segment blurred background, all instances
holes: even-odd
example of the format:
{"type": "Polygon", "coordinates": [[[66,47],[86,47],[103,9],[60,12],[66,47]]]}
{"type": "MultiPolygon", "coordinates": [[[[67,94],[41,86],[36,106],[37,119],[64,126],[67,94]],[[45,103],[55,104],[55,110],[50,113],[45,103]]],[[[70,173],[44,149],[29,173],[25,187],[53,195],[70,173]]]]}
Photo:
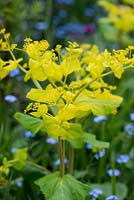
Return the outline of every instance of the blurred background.
{"type": "MultiPolygon", "coordinates": [[[[18,44],[22,48],[24,38],[30,37],[34,40],[47,39],[52,49],[58,43],[66,45],[68,41],[75,41],[81,44],[85,43],[98,45],[101,51],[107,48],[108,50],[124,48],[128,46],[134,45],[134,0],[107,0],[103,1],[91,0],[6,0],[0,0],[0,28],[6,28],[7,32],[11,33],[11,41],[18,44]]],[[[117,85],[118,89],[116,93],[124,98],[118,113],[116,116],[90,116],[84,123],[84,129],[96,135],[98,139],[110,142],[110,149],[105,151],[94,153],[91,146],[87,145],[79,152],[76,151],[74,176],[80,180],[92,184],[92,188],[96,187],[95,183],[100,185],[96,186],[105,189],[108,195],[110,188],[105,185],[108,181],[110,183],[114,176],[118,183],[118,192],[121,199],[134,200],[134,70],[128,70],[123,76],[122,80],[118,80],[112,77],[107,81],[117,85]],[[118,170],[112,174],[109,170],[113,167],[118,170]]],[[[27,102],[25,96],[27,92],[32,86],[32,82],[24,83],[23,77],[18,68],[7,75],[9,76],[0,82],[0,166],[4,157],[11,159],[13,153],[16,148],[20,148],[27,147],[29,153],[28,158],[30,161],[22,171],[12,169],[8,178],[0,172],[0,199],[8,200],[12,199],[17,200],[33,200],[44,199],[36,187],[33,183],[35,179],[41,176],[44,171],[38,165],[46,166],[50,170],[57,170],[59,165],[59,160],[56,148],[57,141],[53,140],[42,133],[35,135],[26,130],[13,119],[13,114],[18,111],[23,112],[27,102]]],[[[0,53],[2,57],[6,58],[5,54],[0,53]]],[[[65,161],[67,164],[68,157],[65,161]]],[[[93,199],[90,195],[89,199],[93,199]]]]}
{"type": "Polygon", "coordinates": [[[58,43],[64,43],[69,40],[77,41],[80,43],[86,42],[90,43],[94,43],[98,45],[102,48],[116,48],[120,46],[126,46],[131,44],[133,40],[134,21],[132,8],[134,3],[133,0],[109,0],[105,1],[89,0],[28,0],[13,0],[9,0],[5,1],[1,0],[0,3],[1,12],[0,13],[0,27],[6,27],[7,31],[11,32],[13,37],[13,41],[21,43],[24,38],[30,37],[35,40],[39,40],[43,38],[48,40],[52,46],[58,43]],[[108,20],[102,20],[108,16],[110,16],[108,20]]]}

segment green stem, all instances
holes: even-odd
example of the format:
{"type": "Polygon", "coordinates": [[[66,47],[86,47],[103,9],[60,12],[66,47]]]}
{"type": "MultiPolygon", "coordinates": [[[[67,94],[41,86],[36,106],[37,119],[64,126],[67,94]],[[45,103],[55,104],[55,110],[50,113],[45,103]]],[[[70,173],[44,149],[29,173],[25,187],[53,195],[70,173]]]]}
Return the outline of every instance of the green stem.
{"type": "Polygon", "coordinates": [[[64,175],[65,169],[64,161],[65,153],[65,144],[63,139],[61,139],[60,135],[59,137],[59,146],[60,160],[60,167],[61,177],[65,176],[64,175]]]}
{"type": "Polygon", "coordinates": [[[112,190],[112,194],[115,195],[116,195],[116,177],[114,173],[115,168],[115,164],[114,160],[115,156],[113,154],[112,159],[112,168],[113,172],[111,178],[112,190]]]}
{"type": "MultiPolygon", "coordinates": [[[[98,168],[97,173],[97,181],[98,183],[101,182],[102,177],[102,173],[104,169],[106,160],[106,156],[105,156],[99,160],[98,168]]],[[[105,141],[106,137],[105,139],[105,123],[102,124],[101,135],[100,140],[103,141],[105,141]]]]}
{"type": "Polygon", "coordinates": [[[39,82],[37,80],[33,79],[32,80],[35,86],[39,89],[43,89],[39,82]]]}
{"type": "Polygon", "coordinates": [[[81,87],[74,97],[72,101],[73,103],[76,99],[86,87],[98,79],[94,79],[88,83],[84,85],[82,86],[84,87],[81,87]]]}
{"type": "Polygon", "coordinates": [[[70,174],[72,175],[73,174],[74,160],[74,147],[73,149],[70,145],[69,158],[69,165],[68,169],[70,174]]]}
{"type": "MultiPolygon", "coordinates": [[[[112,193],[114,195],[116,194],[116,176],[114,174],[112,175],[111,182],[112,183],[112,193]]],[[[113,169],[114,170],[114,169],[113,169]]],[[[114,173],[114,172],[113,173],[114,173]]]]}
{"type": "Polygon", "coordinates": [[[48,29],[46,33],[45,34],[45,38],[49,41],[51,41],[51,22],[52,16],[53,2],[52,0],[47,0],[45,4],[45,8],[47,8],[45,14],[45,21],[46,21],[48,25],[48,29]]]}

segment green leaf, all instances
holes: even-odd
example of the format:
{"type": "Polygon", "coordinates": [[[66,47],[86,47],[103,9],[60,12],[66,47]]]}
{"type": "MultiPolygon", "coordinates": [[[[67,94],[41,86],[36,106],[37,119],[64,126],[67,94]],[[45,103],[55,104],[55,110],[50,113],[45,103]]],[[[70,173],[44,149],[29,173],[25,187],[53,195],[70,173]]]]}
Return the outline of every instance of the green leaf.
{"type": "Polygon", "coordinates": [[[93,146],[93,150],[96,150],[94,151],[99,150],[105,148],[109,148],[109,143],[107,142],[105,142],[97,140],[96,139],[95,135],[88,133],[84,132],[83,135],[83,141],[87,143],[89,143],[93,146]]]}
{"type": "Polygon", "coordinates": [[[35,134],[42,128],[44,123],[42,122],[44,121],[38,118],[33,117],[29,115],[17,112],[14,116],[16,120],[20,122],[24,127],[25,128],[30,131],[34,134],[35,134]]]}
{"type": "Polygon", "coordinates": [[[75,55],[70,56],[65,58],[64,59],[61,63],[60,65],[62,70],[63,74],[66,76],[72,73],[73,72],[78,71],[82,68],[80,68],[80,63],[78,59],[75,55]]]}
{"type": "MultiPolygon", "coordinates": [[[[98,184],[92,184],[90,185],[90,189],[92,190],[96,188],[100,188],[103,192],[103,195],[106,197],[110,196],[111,194],[112,196],[112,187],[111,183],[106,182],[108,183],[98,184]]],[[[116,185],[116,196],[117,196],[119,200],[124,200],[127,194],[127,189],[126,185],[125,185],[121,183],[117,182],[116,185]]]]}
{"type": "Polygon", "coordinates": [[[62,121],[66,121],[72,119],[76,117],[77,107],[72,104],[69,104],[67,105],[62,109],[58,112],[57,117],[58,119],[62,121]]]}
{"type": "Polygon", "coordinates": [[[27,148],[22,148],[24,149],[17,149],[14,153],[14,157],[15,163],[13,164],[16,169],[19,170],[21,169],[25,166],[27,158],[27,148]]]}
{"type": "Polygon", "coordinates": [[[81,128],[80,124],[72,123],[70,123],[66,121],[61,124],[59,124],[59,122],[56,117],[45,115],[43,121],[44,119],[44,123],[43,130],[48,133],[48,135],[56,139],[58,139],[59,135],[62,139],[67,140],[81,140],[81,131],[80,133],[81,128]]]}
{"type": "Polygon", "coordinates": [[[78,181],[75,178],[70,175],[64,175],[64,177],[61,177],[59,172],[55,172],[39,179],[36,181],[35,182],[40,188],[41,191],[44,195],[46,199],[47,200],[84,200],[87,195],[89,191],[89,186],[78,181]]]}
{"type": "Polygon", "coordinates": [[[74,103],[74,105],[79,106],[80,110],[85,108],[86,110],[85,109],[86,113],[89,109],[90,112],[91,110],[94,115],[106,115],[110,113],[114,113],[117,107],[119,107],[120,103],[122,102],[122,98],[121,97],[116,95],[112,95],[109,90],[105,89],[102,93],[101,90],[93,91],[84,90],[76,99],[74,103]]]}
{"type": "Polygon", "coordinates": [[[69,133],[70,137],[67,138],[67,141],[71,144],[73,148],[82,148],[83,144],[82,131],[82,129],[81,124],[75,123],[70,123],[70,127],[68,131],[68,135],[69,133]],[[72,135],[72,137],[70,136],[72,135]]]}
{"type": "Polygon", "coordinates": [[[51,102],[53,103],[57,102],[57,101],[59,98],[61,94],[60,93],[57,89],[54,88],[49,84],[46,88],[45,90],[32,88],[27,94],[26,97],[34,101],[40,102],[51,103],[51,102]]]}
{"type": "Polygon", "coordinates": [[[64,178],[66,183],[70,189],[71,193],[72,191],[72,196],[73,196],[72,200],[84,200],[88,194],[89,190],[89,186],[85,184],[84,184],[81,182],[75,179],[73,176],[69,175],[65,175],[65,176],[64,178]]]}

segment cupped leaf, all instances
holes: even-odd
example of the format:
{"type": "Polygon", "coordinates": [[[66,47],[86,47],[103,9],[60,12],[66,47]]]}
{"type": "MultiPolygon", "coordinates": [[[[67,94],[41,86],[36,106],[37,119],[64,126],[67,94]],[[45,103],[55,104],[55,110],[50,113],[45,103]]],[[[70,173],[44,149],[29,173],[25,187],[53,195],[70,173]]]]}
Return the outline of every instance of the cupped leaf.
{"type": "Polygon", "coordinates": [[[115,111],[122,101],[122,98],[119,96],[111,94],[109,90],[105,89],[102,93],[101,90],[94,91],[94,92],[86,90],[83,91],[76,99],[74,103],[74,105],[79,106],[80,108],[80,109],[85,107],[86,109],[90,111],[91,110],[94,115],[106,115],[112,113],[116,112],[115,111]]]}
{"type": "Polygon", "coordinates": [[[45,195],[46,200],[84,200],[86,197],[89,191],[89,186],[78,181],[73,177],[70,175],[65,175],[62,177],[61,177],[59,172],[54,172],[56,173],[49,174],[46,176],[41,178],[34,182],[40,187],[41,192],[45,195]]]}
{"type": "Polygon", "coordinates": [[[67,140],[71,145],[73,148],[82,148],[83,144],[82,131],[82,129],[81,124],[77,123],[70,123],[70,127],[68,131],[68,134],[71,136],[67,138],[67,140]]]}
{"type": "Polygon", "coordinates": [[[43,130],[48,133],[48,135],[56,139],[58,139],[59,135],[63,140],[70,140],[68,141],[72,140],[74,141],[77,140],[81,140],[81,126],[78,124],[74,123],[70,123],[66,121],[64,121],[64,122],[60,124],[57,118],[52,116],[46,115],[45,117],[44,115],[43,121],[44,119],[44,123],[43,130]]]}
{"type": "Polygon", "coordinates": [[[19,59],[15,61],[13,60],[9,60],[8,62],[4,62],[0,57],[0,80],[6,77],[9,73],[9,72],[13,70],[17,67],[18,63],[22,61],[22,58],[19,59]]]}
{"type": "Polygon", "coordinates": [[[32,78],[39,81],[43,81],[47,79],[47,78],[42,68],[42,67],[41,63],[37,60],[30,58],[29,61],[29,67],[31,75],[32,78]]]}
{"type": "Polygon", "coordinates": [[[84,131],[83,136],[83,141],[92,145],[94,151],[101,150],[99,149],[109,148],[109,143],[108,142],[100,141],[96,139],[95,135],[89,133],[85,133],[84,131]]]}
{"type": "Polygon", "coordinates": [[[42,127],[43,129],[43,120],[42,120],[38,118],[33,117],[29,115],[17,112],[16,114],[15,112],[14,118],[21,123],[24,127],[26,129],[30,131],[34,134],[36,134],[42,127]]]}
{"type": "Polygon", "coordinates": [[[28,93],[26,97],[34,101],[41,102],[51,103],[51,102],[55,103],[58,99],[60,96],[60,92],[56,89],[54,88],[50,85],[48,85],[45,90],[40,89],[36,89],[32,88],[28,93]]]}
{"type": "Polygon", "coordinates": [[[58,112],[57,116],[59,120],[64,121],[65,121],[75,118],[77,110],[77,107],[72,104],[69,104],[67,105],[62,109],[58,112]]]}
{"type": "Polygon", "coordinates": [[[79,71],[81,68],[80,67],[80,63],[78,59],[75,55],[71,55],[71,56],[64,58],[64,59],[61,63],[60,65],[62,70],[63,74],[66,76],[72,73],[73,72],[79,71]]]}

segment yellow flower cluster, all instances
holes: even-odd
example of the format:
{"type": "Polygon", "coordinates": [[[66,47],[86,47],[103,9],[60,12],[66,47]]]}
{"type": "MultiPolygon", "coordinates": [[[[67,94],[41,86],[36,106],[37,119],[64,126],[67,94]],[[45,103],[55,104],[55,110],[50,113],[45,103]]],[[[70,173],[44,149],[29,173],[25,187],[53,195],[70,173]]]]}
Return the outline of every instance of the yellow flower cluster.
{"type": "MultiPolygon", "coordinates": [[[[49,45],[46,40],[38,41],[33,41],[29,38],[24,40],[24,46],[22,50],[28,55],[28,61],[25,61],[25,64],[21,65],[20,62],[22,59],[17,60],[9,41],[5,39],[1,43],[6,43],[5,47],[1,45],[1,50],[4,51],[6,46],[11,56],[11,60],[5,61],[1,59],[0,62],[0,79],[4,78],[16,65],[25,73],[24,81],[28,81],[31,78],[37,87],[33,88],[28,92],[26,97],[35,102],[27,106],[25,113],[33,116],[33,117],[42,119],[41,126],[43,125],[43,129],[51,136],[55,138],[61,137],[62,139],[73,140],[81,137],[82,128],[79,128],[81,124],[72,124],[72,120],[85,117],[91,113],[95,115],[106,115],[110,113],[115,114],[117,109],[122,101],[121,97],[111,93],[112,90],[117,88],[113,85],[109,85],[105,80],[105,77],[112,74],[116,77],[120,79],[125,69],[134,67],[134,57],[132,54],[134,46],[129,46],[128,48],[120,50],[114,50],[110,53],[107,49],[101,53],[96,45],[91,46],[86,44],[80,45],[75,42],[68,42],[68,46],[64,48],[60,45],[58,45],[53,49],[49,49],[49,45]]],[[[6,33],[4,31],[4,39],[6,33]]],[[[40,121],[38,121],[39,125],[40,121]]]]}

